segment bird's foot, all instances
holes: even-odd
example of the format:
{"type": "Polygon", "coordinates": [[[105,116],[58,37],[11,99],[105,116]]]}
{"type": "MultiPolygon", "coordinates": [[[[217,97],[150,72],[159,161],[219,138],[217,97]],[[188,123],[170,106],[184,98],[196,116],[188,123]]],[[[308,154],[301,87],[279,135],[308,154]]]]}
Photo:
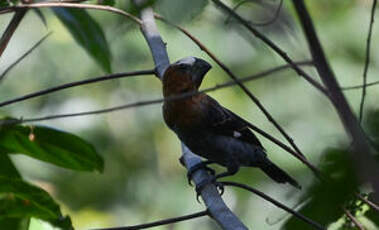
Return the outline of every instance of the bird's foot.
{"type": "Polygon", "coordinates": [[[199,203],[200,203],[199,199],[199,195],[200,197],[202,191],[207,185],[211,184],[215,185],[219,192],[220,196],[222,196],[224,192],[224,185],[216,180],[217,178],[216,176],[212,175],[210,178],[202,181],[198,184],[197,184],[195,189],[196,193],[196,198],[199,203]]]}
{"type": "Polygon", "coordinates": [[[190,168],[187,173],[187,178],[189,185],[192,185],[191,180],[192,176],[197,170],[202,169],[206,170],[207,171],[213,176],[215,175],[215,170],[207,166],[209,164],[214,163],[209,161],[205,161],[200,163],[199,163],[190,168]]]}

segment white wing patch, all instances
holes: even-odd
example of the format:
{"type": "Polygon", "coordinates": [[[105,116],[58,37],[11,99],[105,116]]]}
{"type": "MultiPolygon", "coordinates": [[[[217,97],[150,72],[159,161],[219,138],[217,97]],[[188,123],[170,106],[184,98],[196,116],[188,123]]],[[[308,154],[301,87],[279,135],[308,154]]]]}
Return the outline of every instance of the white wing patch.
{"type": "Polygon", "coordinates": [[[236,131],[234,131],[233,134],[234,137],[237,138],[241,137],[242,135],[240,132],[236,131]]]}

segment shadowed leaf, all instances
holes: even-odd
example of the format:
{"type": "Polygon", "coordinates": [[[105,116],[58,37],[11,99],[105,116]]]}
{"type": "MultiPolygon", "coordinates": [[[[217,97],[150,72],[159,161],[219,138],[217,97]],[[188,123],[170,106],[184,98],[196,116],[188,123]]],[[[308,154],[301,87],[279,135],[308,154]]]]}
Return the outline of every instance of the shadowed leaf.
{"type": "Polygon", "coordinates": [[[66,27],[70,32],[79,45],[83,47],[96,61],[106,72],[111,73],[111,66],[110,62],[111,56],[110,50],[103,31],[99,25],[85,10],[79,9],[57,8],[52,8],[55,14],[66,27]]]}
{"type": "Polygon", "coordinates": [[[40,126],[27,127],[18,125],[1,126],[0,133],[0,153],[19,153],[28,155],[28,156],[66,168],[77,170],[88,171],[97,170],[102,172],[103,168],[103,161],[92,145],[80,138],[72,134],[46,127],[40,126]]]}
{"type": "MultiPolygon", "coordinates": [[[[320,183],[316,181],[304,195],[305,198],[310,196],[310,201],[301,207],[298,211],[302,214],[321,224],[326,226],[338,220],[344,213],[342,208],[354,195],[354,193],[357,189],[357,179],[351,162],[348,157],[351,154],[345,150],[339,149],[328,149],[324,154],[324,159],[321,164],[320,168],[324,175],[328,175],[331,180],[320,183]]],[[[284,224],[283,229],[309,229],[309,225],[305,224],[294,217],[292,217],[284,224]]]]}
{"type": "Polygon", "coordinates": [[[2,198],[0,200],[0,220],[8,220],[8,224],[14,224],[18,226],[23,223],[17,222],[16,218],[35,217],[47,221],[53,225],[65,229],[73,229],[70,218],[63,216],[58,205],[54,201],[47,192],[35,186],[29,184],[20,179],[11,178],[0,176],[0,194],[2,198]],[[11,222],[13,218],[14,222],[11,222]]]}

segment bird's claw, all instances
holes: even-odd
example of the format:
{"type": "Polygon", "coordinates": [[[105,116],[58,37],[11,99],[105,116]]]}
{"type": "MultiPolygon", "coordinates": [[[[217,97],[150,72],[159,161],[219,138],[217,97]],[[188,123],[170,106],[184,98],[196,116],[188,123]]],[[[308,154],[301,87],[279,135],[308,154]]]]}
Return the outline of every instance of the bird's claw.
{"type": "Polygon", "coordinates": [[[209,179],[201,181],[198,185],[197,183],[195,190],[196,192],[196,198],[199,203],[200,203],[199,198],[200,194],[201,196],[201,192],[207,185],[211,184],[215,185],[219,192],[220,196],[222,196],[224,192],[224,186],[222,182],[218,182],[216,176],[212,175],[213,176],[209,179]]]}
{"type": "Polygon", "coordinates": [[[188,184],[192,186],[191,180],[192,176],[197,170],[202,169],[206,170],[207,171],[213,176],[215,175],[215,170],[207,166],[207,162],[202,162],[200,163],[195,165],[188,170],[187,175],[188,184]]]}

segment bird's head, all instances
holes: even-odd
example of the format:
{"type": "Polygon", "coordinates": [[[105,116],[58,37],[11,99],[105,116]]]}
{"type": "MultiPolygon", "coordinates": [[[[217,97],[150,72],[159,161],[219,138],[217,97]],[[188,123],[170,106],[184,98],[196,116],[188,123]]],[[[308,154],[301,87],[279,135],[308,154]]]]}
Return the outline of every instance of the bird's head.
{"type": "Polygon", "coordinates": [[[186,57],[170,65],[165,72],[163,79],[163,90],[164,96],[169,96],[198,90],[205,75],[211,68],[211,66],[209,63],[202,59],[194,57],[186,57]]]}

